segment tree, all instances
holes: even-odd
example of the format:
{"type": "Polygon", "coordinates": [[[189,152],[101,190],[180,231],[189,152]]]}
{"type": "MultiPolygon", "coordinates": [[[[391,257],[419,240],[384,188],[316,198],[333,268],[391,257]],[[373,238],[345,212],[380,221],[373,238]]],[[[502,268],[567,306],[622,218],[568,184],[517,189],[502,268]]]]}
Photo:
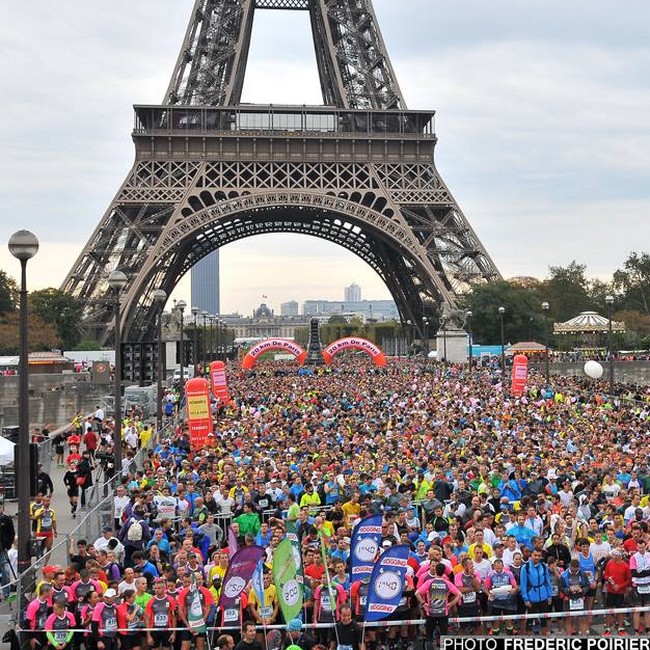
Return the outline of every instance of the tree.
{"type": "Polygon", "coordinates": [[[543,314],[540,306],[543,301],[542,283],[537,280],[537,286],[527,278],[523,284],[516,278],[512,280],[494,282],[486,284],[474,285],[471,291],[463,297],[463,308],[472,310],[471,326],[474,341],[478,343],[497,345],[501,342],[500,329],[499,307],[505,307],[504,322],[504,335],[506,343],[514,343],[519,341],[541,339],[543,335],[543,314]]]}
{"type": "Polygon", "coordinates": [[[15,311],[17,307],[19,290],[16,281],[7,275],[5,271],[0,270],[0,315],[15,311]]]}
{"type": "Polygon", "coordinates": [[[614,288],[621,292],[621,306],[624,308],[638,310],[650,316],[650,255],[646,253],[640,253],[632,252],[625,261],[623,269],[617,270],[614,274],[614,288]]]}
{"type": "Polygon", "coordinates": [[[76,298],[56,288],[48,288],[42,290],[34,291],[29,294],[29,299],[31,312],[39,317],[44,322],[54,326],[62,345],[63,349],[73,349],[83,336],[80,326],[83,310],[81,302],[76,298]]]}
{"type": "MultiPolygon", "coordinates": [[[[54,348],[60,347],[61,342],[54,326],[46,323],[37,316],[29,313],[28,326],[29,351],[48,351],[54,348]]],[[[19,311],[15,311],[5,315],[0,323],[0,355],[14,355],[19,354],[20,350],[19,323],[19,311]]]]}
{"type": "Polygon", "coordinates": [[[545,289],[546,299],[550,305],[549,315],[559,322],[568,320],[581,312],[595,308],[589,294],[589,282],[585,275],[586,266],[573,261],[565,267],[549,267],[550,276],[545,283],[545,289]]]}

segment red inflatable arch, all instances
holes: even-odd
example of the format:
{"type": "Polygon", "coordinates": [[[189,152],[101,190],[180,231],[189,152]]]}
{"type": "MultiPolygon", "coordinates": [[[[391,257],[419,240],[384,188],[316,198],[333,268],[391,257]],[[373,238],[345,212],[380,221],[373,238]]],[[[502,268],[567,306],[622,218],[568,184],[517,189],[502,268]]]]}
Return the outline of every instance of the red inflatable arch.
{"type": "Polygon", "coordinates": [[[372,342],[362,338],[354,337],[350,337],[336,340],[324,349],[322,354],[326,364],[329,365],[334,355],[346,349],[357,349],[362,351],[369,355],[373,360],[374,364],[379,367],[385,367],[387,363],[386,357],[382,350],[372,342]]]}
{"type": "Polygon", "coordinates": [[[307,357],[306,351],[293,341],[288,339],[274,338],[261,341],[253,346],[242,359],[242,368],[247,369],[253,368],[258,358],[265,353],[272,351],[282,351],[293,355],[301,366],[307,357]]]}

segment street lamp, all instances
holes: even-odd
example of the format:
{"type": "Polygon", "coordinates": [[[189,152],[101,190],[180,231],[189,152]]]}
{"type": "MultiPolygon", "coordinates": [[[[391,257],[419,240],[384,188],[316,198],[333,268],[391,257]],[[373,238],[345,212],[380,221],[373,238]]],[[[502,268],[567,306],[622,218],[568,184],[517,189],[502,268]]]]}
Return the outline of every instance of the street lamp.
{"type": "Polygon", "coordinates": [[[205,372],[207,361],[206,363],[207,353],[207,329],[208,311],[202,311],[201,315],[203,319],[203,331],[201,351],[201,362],[203,367],[203,371],[205,372]]]}
{"type": "Polygon", "coordinates": [[[407,356],[409,356],[411,348],[412,340],[411,333],[412,335],[412,321],[408,318],[406,322],[407,326],[407,356]]]}
{"type": "Polygon", "coordinates": [[[501,361],[502,371],[505,375],[506,368],[505,359],[505,348],[504,325],[504,319],[505,309],[502,305],[498,308],[498,312],[500,320],[500,327],[501,349],[501,361]]]}
{"type": "Polygon", "coordinates": [[[422,319],[423,324],[424,344],[425,357],[428,358],[429,347],[428,328],[428,320],[426,316],[423,316],[422,319]]]}
{"type": "Polygon", "coordinates": [[[447,362],[447,341],[446,334],[447,316],[443,314],[440,318],[440,321],[443,333],[443,363],[446,368],[447,362]]]}
{"type": "Polygon", "coordinates": [[[227,360],[228,337],[228,327],[226,322],[222,320],[223,328],[223,358],[224,364],[227,360]]]}
{"type": "Polygon", "coordinates": [[[11,236],[8,243],[9,252],[21,263],[20,307],[20,346],[19,369],[19,433],[17,454],[16,483],[18,494],[18,553],[17,564],[18,574],[21,578],[19,607],[21,612],[26,603],[25,596],[29,582],[28,574],[31,565],[30,540],[31,536],[30,505],[30,459],[29,404],[27,288],[26,270],[27,262],[38,252],[39,242],[34,234],[26,230],[19,230],[11,236]]]}
{"type": "Polygon", "coordinates": [[[548,386],[550,379],[549,358],[548,337],[548,313],[550,306],[548,302],[544,301],[541,305],[544,315],[544,333],[545,355],[545,370],[546,382],[548,386]]]}
{"type": "Polygon", "coordinates": [[[215,346],[216,348],[215,355],[215,360],[220,360],[221,348],[221,322],[219,318],[215,316],[215,334],[216,342],[215,346]]]}
{"type": "Polygon", "coordinates": [[[114,296],[114,304],[113,302],[114,316],[115,376],[114,385],[114,424],[113,439],[115,460],[116,476],[120,476],[122,471],[122,422],[121,387],[122,376],[121,341],[120,308],[120,295],[128,281],[128,277],[121,271],[115,270],[108,276],[108,285],[113,290],[114,296]]]}
{"type": "Polygon", "coordinates": [[[214,339],[215,341],[213,324],[214,324],[216,317],[215,315],[208,315],[209,325],[209,351],[208,360],[211,362],[213,359],[214,339]]]}
{"type": "Polygon", "coordinates": [[[471,319],[473,315],[472,311],[468,310],[465,315],[466,317],[466,323],[468,338],[469,346],[468,363],[469,371],[471,374],[473,362],[472,335],[471,324],[471,319]]]}
{"type": "Polygon", "coordinates": [[[164,290],[158,289],[153,292],[153,300],[159,310],[157,316],[157,348],[158,352],[157,357],[157,432],[161,432],[163,415],[162,404],[162,380],[164,364],[163,359],[162,326],[162,318],[164,306],[168,297],[164,290]]]}
{"type": "Polygon", "coordinates": [[[184,386],[184,311],[187,305],[185,301],[181,300],[176,303],[177,308],[180,312],[180,378],[180,382],[181,394],[184,386]]]}
{"type": "Polygon", "coordinates": [[[201,310],[197,307],[192,307],[191,312],[193,316],[193,341],[192,360],[196,372],[196,367],[198,355],[198,346],[197,321],[197,317],[201,310]]]}
{"type": "Polygon", "coordinates": [[[612,321],[614,297],[611,295],[606,295],[605,299],[608,309],[608,345],[609,367],[609,390],[611,396],[614,392],[614,362],[612,344],[612,321]]]}

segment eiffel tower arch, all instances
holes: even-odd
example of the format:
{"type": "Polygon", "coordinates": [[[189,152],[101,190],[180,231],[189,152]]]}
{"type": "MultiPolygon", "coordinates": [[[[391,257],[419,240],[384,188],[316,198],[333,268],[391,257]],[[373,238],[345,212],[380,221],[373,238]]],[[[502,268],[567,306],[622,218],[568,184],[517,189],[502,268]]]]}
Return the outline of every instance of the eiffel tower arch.
{"type": "Polygon", "coordinates": [[[135,106],[135,164],[65,280],[63,289],[85,301],[85,326],[105,343],[113,332],[107,277],[118,268],[130,278],[122,299],[122,327],[132,341],[151,336],[155,315],[153,290],[161,288],[170,293],[182,276],[207,254],[231,242],[258,234],[289,232],[313,236],[339,244],[368,263],[384,281],[398,307],[401,318],[420,325],[422,315],[433,316],[444,303],[454,308],[458,297],[471,283],[495,280],[501,276],[434,166],[434,111],[408,111],[384,46],[371,0],[196,0],[180,53],[162,106],[135,106]],[[257,9],[287,9],[309,11],[324,103],[321,107],[273,106],[240,104],[254,14],[257,9]]]}

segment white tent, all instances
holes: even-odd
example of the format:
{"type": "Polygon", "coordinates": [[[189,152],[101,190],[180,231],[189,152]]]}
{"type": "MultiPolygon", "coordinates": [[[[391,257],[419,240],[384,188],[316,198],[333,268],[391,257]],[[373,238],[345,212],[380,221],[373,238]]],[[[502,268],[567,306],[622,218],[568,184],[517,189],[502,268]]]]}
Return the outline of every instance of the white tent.
{"type": "Polygon", "coordinates": [[[5,466],[10,464],[14,462],[14,448],[15,444],[6,438],[0,436],[0,466],[5,466]]]}

